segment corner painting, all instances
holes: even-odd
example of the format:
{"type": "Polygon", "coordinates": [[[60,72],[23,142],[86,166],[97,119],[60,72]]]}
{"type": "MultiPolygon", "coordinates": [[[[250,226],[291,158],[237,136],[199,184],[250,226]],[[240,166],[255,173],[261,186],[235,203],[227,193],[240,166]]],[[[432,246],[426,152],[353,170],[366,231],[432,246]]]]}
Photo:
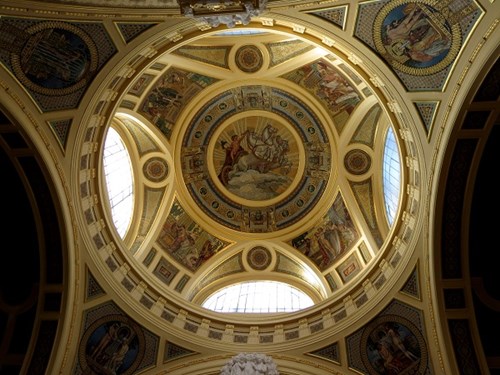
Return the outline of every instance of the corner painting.
{"type": "Polygon", "coordinates": [[[395,69],[413,75],[427,75],[435,73],[444,69],[453,63],[459,52],[469,25],[479,16],[480,9],[473,1],[465,0],[448,0],[439,2],[433,1],[390,1],[378,13],[374,23],[374,30],[380,30],[380,34],[375,32],[375,44],[377,49],[395,69]]]}
{"type": "Polygon", "coordinates": [[[106,374],[112,375],[133,374],[144,357],[145,343],[144,335],[141,329],[137,324],[126,317],[116,314],[98,320],[87,329],[82,340],[82,350],[80,353],[80,361],[85,373],[106,374]]]}
{"type": "Polygon", "coordinates": [[[86,86],[91,78],[95,73],[98,64],[97,60],[98,56],[97,48],[90,36],[82,29],[72,24],[63,22],[45,22],[20,30],[20,24],[6,21],[0,21],[0,32],[5,35],[3,48],[11,54],[11,61],[14,74],[28,88],[36,92],[47,95],[68,95],[86,86]]]}
{"type": "Polygon", "coordinates": [[[427,367],[427,353],[423,336],[419,329],[410,321],[399,316],[391,315],[387,315],[378,318],[366,327],[361,338],[361,347],[366,349],[362,354],[362,359],[370,374],[390,375],[405,374],[424,374],[427,367]]]}
{"type": "Polygon", "coordinates": [[[189,269],[190,271],[195,272],[206,261],[223,248],[230,244],[211,235],[205,231],[195,222],[190,217],[181,206],[177,199],[175,200],[168,216],[163,226],[157,241],[160,246],[172,257],[178,262],[189,269]]]}
{"type": "Polygon", "coordinates": [[[319,224],[315,226],[310,230],[293,239],[291,243],[293,247],[300,251],[314,262],[318,267],[322,271],[326,270],[338,259],[351,248],[359,237],[358,233],[342,198],[339,194],[330,208],[319,224]]]}

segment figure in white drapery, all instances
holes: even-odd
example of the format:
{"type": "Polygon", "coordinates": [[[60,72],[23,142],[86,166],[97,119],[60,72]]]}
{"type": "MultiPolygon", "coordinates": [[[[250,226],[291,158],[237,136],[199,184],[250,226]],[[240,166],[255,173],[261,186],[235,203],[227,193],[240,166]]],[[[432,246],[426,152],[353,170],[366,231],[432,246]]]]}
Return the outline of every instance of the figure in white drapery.
{"type": "Polygon", "coordinates": [[[228,361],[221,370],[220,375],[279,375],[276,365],[271,357],[268,356],[261,353],[239,353],[228,361]]]}

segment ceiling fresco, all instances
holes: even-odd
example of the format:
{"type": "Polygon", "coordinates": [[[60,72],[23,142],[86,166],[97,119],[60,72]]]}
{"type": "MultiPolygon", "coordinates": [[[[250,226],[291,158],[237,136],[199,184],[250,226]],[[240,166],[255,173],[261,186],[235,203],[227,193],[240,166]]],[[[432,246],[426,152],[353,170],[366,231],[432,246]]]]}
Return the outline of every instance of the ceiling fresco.
{"type": "MultiPolygon", "coordinates": [[[[206,286],[224,285],[232,274],[244,275],[246,270],[257,269],[251,263],[250,249],[259,249],[269,262],[266,272],[286,275],[302,285],[313,284],[302,275],[312,272],[322,281],[311,289],[317,298],[342,289],[375,259],[389,226],[385,218],[379,225],[381,198],[374,195],[374,183],[381,173],[372,167],[377,154],[383,152],[375,141],[391,124],[366,82],[341,60],[304,41],[264,32],[265,39],[251,36],[241,45],[222,35],[183,45],[158,59],[134,81],[122,101],[129,103],[118,117],[136,135],[141,127],[150,123],[162,134],[164,144],[152,148],[169,150],[167,158],[148,157],[143,168],[146,178],[152,182],[161,180],[164,193],[144,191],[144,211],[139,233],[143,239],[154,229],[152,213],[165,206],[160,200],[175,192],[175,199],[165,208],[168,212],[157,235],[154,247],[148,251],[143,263],[162,283],[190,300],[200,300],[206,286]],[[246,244],[249,238],[271,240],[273,244],[246,244]],[[347,150],[336,148],[339,143],[350,145],[347,150]],[[205,69],[208,63],[213,69],[205,69]]],[[[136,241],[132,249],[138,257],[143,253],[141,241],[136,241]]]]}
{"type": "Polygon", "coordinates": [[[414,2],[398,0],[399,1],[387,1],[367,2],[360,5],[356,28],[354,35],[371,47],[391,66],[409,91],[430,91],[442,89],[464,42],[483,12],[477,3],[473,1],[464,2],[459,0],[433,1],[414,2]],[[366,29],[367,25],[372,25],[373,31],[366,29]]]}
{"type": "Polygon", "coordinates": [[[331,166],[331,155],[330,142],[323,126],[310,108],[289,93],[268,86],[243,86],[222,93],[210,101],[194,116],[183,137],[181,156],[184,181],[191,196],[208,215],[229,228],[249,232],[271,232],[285,228],[301,219],[319,200],[327,184],[331,166]]]}
{"type": "MultiPolygon", "coordinates": [[[[482,140],[480,125],[492,120],[496,98],[488,98],[472,108],[452,163],[451,178],[437,176],[449,154],[443,149],[466,97],[472,78],[483,74],[471,64],[489,62],[493,36],[498,36],[498,16],[491,16],[494,2],[486,0],[347,1],[341,4],[269,1],[271,12],[235,29],[214,28],[178,16],[177,2],[116,0],[28,1],[15,8],[9,0],[0,17],[0,92],[0,134],[19,170],[41,163],[46,170],[33,169],[32,191],[45,173],[53,179],[33,199],[43,210],[44,198],[52,194],[60,200],[50,215],[34,218],[52,229],[37,235],[44,240],[41,272],[46,279],[39,287],[44,306],[31,309],[41,329],[29,347],[33,367],[40,357],[47,366],[50,355],[43,336],[60,346],[53,367],[76,374],[217,373],[233,351],[260,350],[272,353],[285,375],[318,373],[423,374],[446,373],[452,360],[463,364],[466,371],[481,373],[476,356],[454,359],[452,349],[464,353],[476,338],[466,315],[472,310],[468,286],[456,286],[465,279],[460,244],[464,223],[457,213],[464,205],[437,185],[448,182],[451,190],[473,190],[466,180],[482,140]],[[256,316],[211,312],[201,305],[213,293],[232,284],[254,280],[286,282],[309,295],[315,305],[302,311],[256,316]],[[102,164],[106,133],[111,126],[118,132],[132,159],[134,209],[127,233],[122,238],[115,229],[102,164]],[[393,212],[388,214],[384,171],[387,134],[393,135],[398,194],[393,212]],[[53,267],[50,250],[71,247],[53,267]],[[41,152],[39,160],[22,163],[31,148],[41,152]],[[12,132],[19,122],[26,134],[12,132]],[[442,306],[439,299],[440,287],[446,296],[442,306]]],[[[12,307],[0,299],[4,314],[12,307]]],[[[16,343],[14,334],[1,343],[16,343]]]]}
{"type": "Polygon", "coordinates": [[[207,260],[213,256],[220,250],[230,243],[221,240],[209,234],[205,231],[190,217],[185,212],[177,200],[173,203],[166,221],[163,226],[157,241],[161,248],[170,254],[176,261],[194,272],[207,260]]]}
{"type": "Polygon", "coordinates": [[[1,33],[7,37],[3,43],[0,53],[0,60],[16,77],[37,101],[42,111],[51,111],[75,108],[97,72],[116,51],[116,47],[102,24],[98,23],[74,23],[58,21],[47,22],[42,20],[36,20],[2,17],[0,24],[1,33]],[[61,100],[58,95],[65,95],[65,100],[61,100]]]}

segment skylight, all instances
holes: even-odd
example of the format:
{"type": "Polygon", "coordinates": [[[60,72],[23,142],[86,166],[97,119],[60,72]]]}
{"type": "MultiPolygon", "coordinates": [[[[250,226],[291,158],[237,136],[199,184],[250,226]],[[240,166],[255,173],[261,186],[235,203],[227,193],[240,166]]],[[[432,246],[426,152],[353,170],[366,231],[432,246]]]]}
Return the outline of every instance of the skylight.
{"type": "Polygon", "coordinates": [[[236,313],[263,313],[292,312],[312,306],[314,303],[310,297],[298,289],[286,283],[271,281],[254,281],[241,283],[231,285],[220,290],[211,296],[203,303],[203,307],[217,312],[236,313]]]}
{"type": "Polygon", "coordinates": [[[232,29],[230,30],[224,31],[213,34],[216,36],[237,36],[254,35],[267,33],[264,31],[253,29],[232,29]]]}
{"type": "Polygon", "coordinates": [[[133,211],[133,180],[130,156],[119,134],[113,128],[109,128],[105,141],[103,161],[105,178],[113,222],[120,237],[124,238],[131,220],[133,211]]]}
{"type": "Polygon", "coordinates": [[[400,164],[400,160],[398,148],[393,130],[389,127],[387,134],[384,148],[383,165],[383,188],[386,213],[389,224],[392,225],[394,221],[398,206],[400,191],[400,181],[401,177],[400,164]]]}

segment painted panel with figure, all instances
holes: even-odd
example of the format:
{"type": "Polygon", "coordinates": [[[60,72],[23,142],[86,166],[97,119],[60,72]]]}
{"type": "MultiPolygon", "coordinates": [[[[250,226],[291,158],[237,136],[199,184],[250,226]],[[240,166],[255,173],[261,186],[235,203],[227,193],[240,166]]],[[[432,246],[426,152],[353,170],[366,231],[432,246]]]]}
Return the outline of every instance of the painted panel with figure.
{"type": "Polygon", "coordinates": [[[314,262],[318,267],[322,271],[326,270],[338,259],[351,248],[359,237],[358,233],[342,198],[340,193],[328,211],[319,224],[292,240],[292,246],[300,251],[314,262]]]}
{"type": "Polygon", "coordinates": [[[170,139],[174,125],[181,111],[189,101],[206,87],[216,81],[216,79],[196,73],[186,71],[176,68],[170,68],[163,76],[159,78],[147,95],[140,108],[139,112],[152,122],[170,139]]]}
{"type": "Polygon", "coordinates": [[[225,188],[237,196],[247,199],[257,201],[271,199],[278,196],[286,190],[290,185],[297,172],[298,155],[296,142],[290,131],[276,121],[269,118],[253,116],[239,121],[226,128],[217,141],[220,146],[214,150],[214,167],[219,171],[218,178],[225,188]]]}
{"type": "Polygon", "coordinates": [[[107,375],[132,374],[136,368],[144,354],[144,338],[142,332],[138,326],[126,318],[118,315],[111,319],[102,319],[95,322],[87,331],[84,338],[85,348],[85,353],[82,357],[83,367],[87,367],[87,371],[91,369],[95,373],[107,375]]]}
{"type": "Polygon", "coordinates": [[[331,112],[337,128],[340,133],[348,118],[362,98],[352,83],[336,68],[325,59],[320,59],[312,63],[305,65],[294,71],[287,73],[283,77],[296,83],[308,90],[324,103],[324,104],[331,112]]]}
{"type": "Polygon", "coordinates": [[[200,227],[184,210],[176,199],[163,226],[157,241],[162,248],[179,263],[186,267],[191,271],[195,272],[206,261],[223,248],[230,244],[211,235],[200,227]]]}
{"type": "Polygon", "coordinates": [[[388,58],[392,63],[410,67],[423,68],[434,66],[448,57],[448,61],[456,55],[457,49],[449,56],[454,36],[452,28],[448,21],[434,8],[428,5],[411,2],[403,4],[392,9],[388,12],[382,22],[382,43],[385,50],[384,56],[388,58]]]}
{"type": "Polygon", "coordinates": [[[419,374],[423,373],[427,363],[425,356],[423,337],[416,327],[409,321],[400,317],[385,316],[377,319],[369,325],[365,331],[362,338],[362,346],[366,351],[363,356],[363,360],[372,373],[383,375],[412,374],[419,374]]]}

